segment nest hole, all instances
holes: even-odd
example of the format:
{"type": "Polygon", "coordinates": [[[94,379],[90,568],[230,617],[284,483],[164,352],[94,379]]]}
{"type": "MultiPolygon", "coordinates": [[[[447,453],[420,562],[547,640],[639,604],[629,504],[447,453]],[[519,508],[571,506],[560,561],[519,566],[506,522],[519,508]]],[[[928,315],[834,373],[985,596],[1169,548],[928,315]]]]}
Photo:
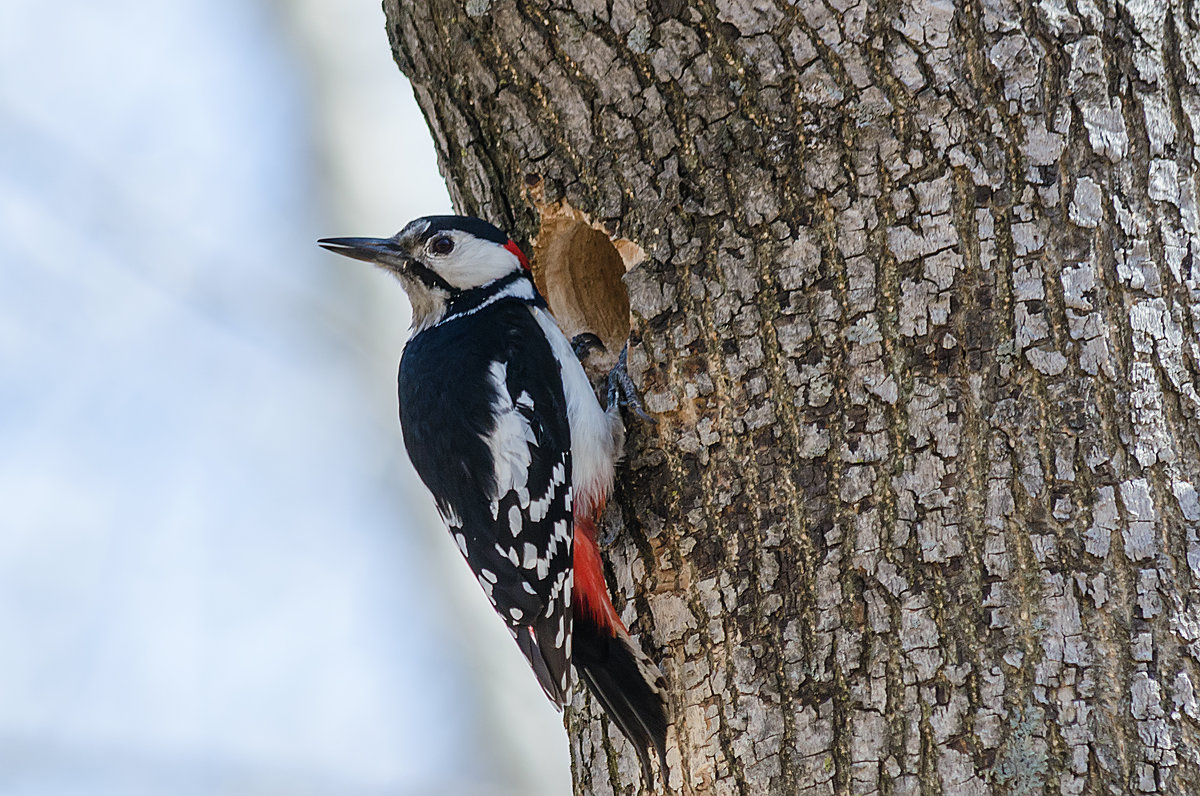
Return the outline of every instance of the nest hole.
{"type": "Polygon", "coordinates": [[[536,285],[549,304],[553,314],[569,339],[587,331],[598,336],[606,348],[603,356],[598,352],[588,359],[590,364],[612,366],[630,333],[630,308],[628,296],[622,277],[643,256],[640,247],[624,239],[613,240],[575,214],[543,214],[541,226],[534,242],[533,274],[536,285]]]}

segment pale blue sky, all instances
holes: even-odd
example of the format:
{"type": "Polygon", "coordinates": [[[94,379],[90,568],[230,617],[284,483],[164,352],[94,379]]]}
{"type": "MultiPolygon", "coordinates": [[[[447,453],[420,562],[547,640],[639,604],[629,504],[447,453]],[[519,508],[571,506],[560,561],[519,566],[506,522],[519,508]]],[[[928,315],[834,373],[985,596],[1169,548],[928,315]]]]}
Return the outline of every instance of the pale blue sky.
{"type": "Polygon", "coordinates": [[[219,794],[564,793],[569,786],[562,720],[549,706],[440,528],[403,455],[396,419],[394,373],[408,318],[403,294],[383,275],[314,247],[317,236],[391,234],[412,216],[449,210],[427,133],[390,55],[377,0],[43,2],[18,0],[6,4],[0,54],[0,794],[219,794]]]}

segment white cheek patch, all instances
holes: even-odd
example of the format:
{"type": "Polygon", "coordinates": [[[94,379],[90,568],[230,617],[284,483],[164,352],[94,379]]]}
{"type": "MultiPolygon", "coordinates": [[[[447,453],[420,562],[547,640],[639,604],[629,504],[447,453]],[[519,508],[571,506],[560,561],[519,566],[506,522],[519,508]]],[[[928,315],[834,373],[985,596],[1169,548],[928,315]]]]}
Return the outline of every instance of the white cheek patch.
{"type": "Polygon", "coordinates": [[[446,256],[427,254],[423,257],[429,266],[452,286],[462,289],[478,287],[522,268],[519,259],[509,250],[498,244],[459,231],[447,231],[447,235],[455,242],[454,250],[446,256]]]}

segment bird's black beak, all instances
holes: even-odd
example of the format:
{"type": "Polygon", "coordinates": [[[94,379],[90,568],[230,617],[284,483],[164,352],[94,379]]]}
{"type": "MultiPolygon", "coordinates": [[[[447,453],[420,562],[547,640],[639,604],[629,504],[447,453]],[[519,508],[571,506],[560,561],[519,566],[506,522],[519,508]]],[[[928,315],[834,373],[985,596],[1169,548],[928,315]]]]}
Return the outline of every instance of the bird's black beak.
{"type": "Polygon", "coordinates": [[[318,244],[328,250],[351,258],[383,265],[403,257],[395,239],[360,238],[328,238],[318,240],[318,244]]]}

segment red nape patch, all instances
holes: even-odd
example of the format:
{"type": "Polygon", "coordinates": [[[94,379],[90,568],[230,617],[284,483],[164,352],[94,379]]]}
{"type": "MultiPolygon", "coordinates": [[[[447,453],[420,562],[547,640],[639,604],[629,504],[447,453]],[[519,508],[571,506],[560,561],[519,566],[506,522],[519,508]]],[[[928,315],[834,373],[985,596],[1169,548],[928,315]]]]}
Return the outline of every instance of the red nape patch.
{"type": "Polygon", "coordinates": [[[524,253],[516,243],[510,239],[504,246],[502,247],[514,254],[518,259],[522,267],[527,271],[531,271],[531,266],[529,261],[524,253]]]}
{"type": "Polygon", "coordinates": [[[603,567],[598,548],[594,540],[594,525],[592,520],[576,516],[574,525],[573,556],[574,578],[572,591],[577,610],[590,616],[598,626],[611,630],[615,635],[619,632],[627,632],[611,602],[603,572],[603,567]]]}

